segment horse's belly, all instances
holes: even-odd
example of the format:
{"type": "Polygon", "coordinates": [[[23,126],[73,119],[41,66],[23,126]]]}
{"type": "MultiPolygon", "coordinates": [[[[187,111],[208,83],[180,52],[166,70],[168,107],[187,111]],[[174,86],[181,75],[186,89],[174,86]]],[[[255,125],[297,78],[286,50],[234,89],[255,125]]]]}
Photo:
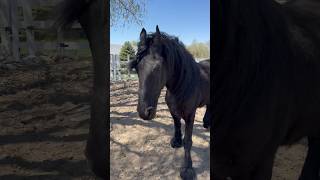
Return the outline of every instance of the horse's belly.
{"type": "Polygon", "coordinates": [[[305,137],[311,136],[312,137],[319,137],[320,139],[320,111],[316,112],[311,109],[304,111],[302,115],[298,115],[300,116],[294,120],[288,130],[284,139],[283,144],[291,144],[295,143],[301,139],[305,137]]]}

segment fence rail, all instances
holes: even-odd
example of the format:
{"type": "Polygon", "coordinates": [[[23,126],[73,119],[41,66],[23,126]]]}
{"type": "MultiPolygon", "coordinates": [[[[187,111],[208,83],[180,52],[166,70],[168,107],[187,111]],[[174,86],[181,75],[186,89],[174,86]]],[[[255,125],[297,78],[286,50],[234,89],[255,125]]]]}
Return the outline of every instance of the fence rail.
{"type": "MultiPolygon", "coordinates": [[[[120,60],[120,56],[115,54],[110,54],[110,80],[113,81],[125,81],[137,79],[137,74],[134,72],[130,72],[128,68],[129,56],[128,57],[126,61],[122,61],[120,60]]],[[[203,60],[209,59],[211,57],[206,58],[194,59],[198,62],[199,62],[203,60]]]]}
{"type": "MultiPolygon", "coordinates": [[[[36,52],[40,50],[51,50],[56,49],[59,56],[63,56],[64,49],[70,50],[87,49],[90,47],[86,41],[81,42],[65,42],[63,37],[64,32],[59,29],[55,31],[57,38],[54,42],[42,41],[35,41],[35,30],[47,30],[54,24],[52,19],[41,20],[37,20],[33,17],[35,8],[48,7],[53,7],[63,0],[0,0],[0,32],[1,42],[0,46],[3,48],[2,52],[8,51],[6,53],[14,57],[14,59],[19,60],[22,54],[22,49],[27,49],[28,56],[35,56],[36,52]],[[21,36],[20,32],[25,32],[26,42],[20,41],[21,36]]],[[[75,23],[70,29],[81,29],[80,23],[75,23]]]]}

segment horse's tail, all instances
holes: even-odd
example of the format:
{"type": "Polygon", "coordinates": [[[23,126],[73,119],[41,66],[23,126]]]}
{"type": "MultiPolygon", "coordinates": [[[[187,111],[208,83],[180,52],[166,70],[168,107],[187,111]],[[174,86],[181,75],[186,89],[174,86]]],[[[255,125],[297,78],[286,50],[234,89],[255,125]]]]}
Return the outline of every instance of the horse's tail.
{"type": "Polygon", "coordinates": [[[54,13],[54,17],[56,17],[53,26],[55,28],[65,28],[69,26],[81,17],[82,13],[86,11],[86,7],[87,9],[91,3],[96,0],[65,0],[60,3],[59,3],[55,9],[54,13]]]}

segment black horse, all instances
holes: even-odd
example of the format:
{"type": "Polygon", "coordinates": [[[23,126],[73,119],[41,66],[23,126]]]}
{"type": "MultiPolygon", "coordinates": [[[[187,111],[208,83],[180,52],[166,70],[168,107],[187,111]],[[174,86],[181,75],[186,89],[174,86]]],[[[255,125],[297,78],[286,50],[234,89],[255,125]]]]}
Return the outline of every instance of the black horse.
{"type": "Polygon", "coordinates": [[[320,10],[320,1],[314,0],[294,0],[284,4],[280,4],[272,0],[216,0],[214,6],[214,36],[213,87],[214,102],[212,106],[214,115],[212,127],[213,133],[213,161],[211,165],[214,175],[214,180],[225,179],[230,176],[234,180],[271,180],[273,161],[277,150],[280,145],[290,145],[307,136],[309,140],[309,151],[299,180],[318,180],[320,164],[320,10]]]}
{"type": "Polygon", "coordinates": [[[107,112],[109,97],[107,94],[108,90],[107,81],[107,68],[108,50],[107,45],[109,42],[107,35],[107,27],[109,24],[107,10],[108,1],[100,0],[64,0],[58,5],[54,14],[57,18],[54,24],[55,28],[65,28],[72,24],[75,21],[79,21],[88,39],[90,46],[93,62],[94,73],[93,84],[93,90],[91,104],[91,116],[89,132],[85,153],[90,167],[97,176],[104,179],[108,179],[107,174],[108,170],[107,153],[108,155],[107,142],[107,119],[108,115],[107,112]]]}
{"type": "Polygon", "coordinates": [[[209,60],[197,63],[179,40],[175,37],[170,36],[162,32],[161,34],[157,25],[155,33],[147,34],[145,29],[143,28],[140,34],[140,41],[138,45],[138,51],[135,60],[130,62],[129,67],[136,69],[139,79],[139,97],[137,110],[141,118],[146,120],[150,120],[155,117],[158,99],[162,90],[165,85],[167,89],[165,99],[174,121],[175,132],[171,142],[172,148],[178,148],[184,145],[185,153],[184,166],[181,170],[180,175],[183,179],[194,179],[196,175],[192,167],[192,161],[190,153],[192,142],[192,133],[195,114],[197,108],[202,106],[207,105],[207,111],[204,120],[204,127],[210,126],[209,122],[210,112],[210,81],[209,77],[210,71],[210,65],[209,60]],[[181,118],[185,119],[185,134],[184,139],[182,142],[181,123],[181,118]]]}

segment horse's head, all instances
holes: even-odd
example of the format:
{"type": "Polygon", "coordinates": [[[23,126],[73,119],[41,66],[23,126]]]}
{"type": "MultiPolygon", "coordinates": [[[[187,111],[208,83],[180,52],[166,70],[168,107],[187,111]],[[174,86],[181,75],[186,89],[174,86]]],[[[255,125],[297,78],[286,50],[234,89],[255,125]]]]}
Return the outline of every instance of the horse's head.
{"type": "Polygon", "coordinates": [[[140,41],[138,45],[138,51],[136,55],[136,59],[130,62],[129,66],[137,71],[139,79],[139,90],[138,94],[139,96],[138,105],[137,109],[141,118],[146,120],[150,120],[155,117],[158,99],[161,93],[161,89],[165,86],[167,79],[167,69],[165,61],[163,46],[161,42],[161,34],[157,25],[156,31],[152,36],[148,37],[145,29],[143,28],[140,34],[140,41]]]}

